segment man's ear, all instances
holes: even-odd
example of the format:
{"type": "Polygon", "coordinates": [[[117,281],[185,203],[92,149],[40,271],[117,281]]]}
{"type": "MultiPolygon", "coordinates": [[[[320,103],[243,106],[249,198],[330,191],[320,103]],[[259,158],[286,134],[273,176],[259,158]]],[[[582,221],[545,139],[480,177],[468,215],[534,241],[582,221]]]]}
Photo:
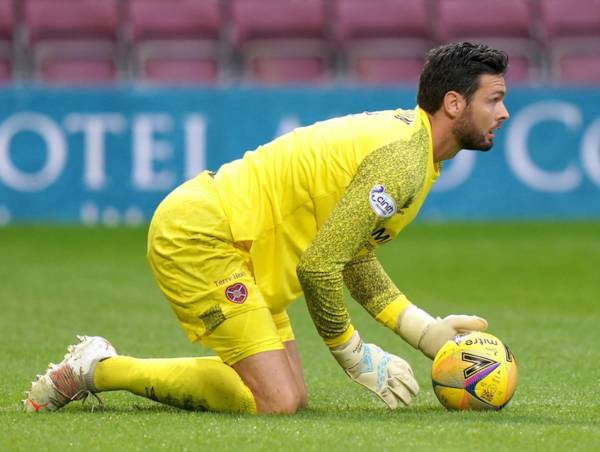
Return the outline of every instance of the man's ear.
{"type": "Polygon", "coordinates": [[[446,115],[452,119],[454,119],[462,114],[463,111],[466,107],[466,101],[464,97],[459,93],[455,91],[449,91],[444,95],[443,104],[443,108],[446,115]]]}

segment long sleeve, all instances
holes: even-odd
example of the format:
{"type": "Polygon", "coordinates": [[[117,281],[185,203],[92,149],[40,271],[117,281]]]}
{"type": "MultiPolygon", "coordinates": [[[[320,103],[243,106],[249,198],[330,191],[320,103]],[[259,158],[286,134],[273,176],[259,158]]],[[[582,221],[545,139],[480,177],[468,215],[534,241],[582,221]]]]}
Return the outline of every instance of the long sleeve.
{"type": "Polygon", "coordinates": [[[343,271],[343,280],[352,297],[367,310],[374,319],[393,301],[403,294],[389,277],[372,251],[350,261],[345,267],[343,271]]]}
{"type": "MultiPolygon", "coordinates": [[[[423,185],[427,163],[427,153],[418,152],[412,145],[410,141],[397,141],[374,151],[364,159],[346,190],[317,233],[312,243],[301,256],[297,269],[297,273],[304,293],[308,308],[319,334],[326,340],[337,337],[344,333],[349,325],[349,316],[343,300],[344,268],[364,250],[370,248],[369,241],[371,234],[383,225],[392,215],[403,215],[402,210],[409,205],[423,185]]],[[[384,281],[382,277],[380,282],[388,287],[389,291],[385,299],[395,293],[394,288],[389,288],[389,281],[384,281]]],[[[376,297],[370,296],[370,303],[378,303],[376,297]]]]}

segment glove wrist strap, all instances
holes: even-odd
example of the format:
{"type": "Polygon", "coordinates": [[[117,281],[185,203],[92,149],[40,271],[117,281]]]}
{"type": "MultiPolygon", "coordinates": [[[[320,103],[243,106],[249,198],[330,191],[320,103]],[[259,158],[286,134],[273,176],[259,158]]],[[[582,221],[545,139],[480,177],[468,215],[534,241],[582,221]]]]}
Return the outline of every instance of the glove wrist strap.
{"type": "Polygon", "coordinates": [[[325,338],[324,341],[326,345],[327,345],[329,349],[333,349],[342,347],[349,342],[355,330],[352,324],[349,324],[345,332],[338,336],[330,338],[325,338]]]}
{"type": "Polygon", "coordinates": [[[358,331],[354,330],[352,335],[346,343],[330,349],[332,354],[341,367],[347,370],[348,369],[356,365],[362,359],[363,353],[362,349],[363,343],[358,331]]]}
{"type": "Polygon", "coordinates": [[[433,317],[423,310],[412,304],[406,308],[398,318],[395,330],[402,338],[412,346],[417,349],[419,348],[419,343],[425,330],[436,320],[433,317]]]}

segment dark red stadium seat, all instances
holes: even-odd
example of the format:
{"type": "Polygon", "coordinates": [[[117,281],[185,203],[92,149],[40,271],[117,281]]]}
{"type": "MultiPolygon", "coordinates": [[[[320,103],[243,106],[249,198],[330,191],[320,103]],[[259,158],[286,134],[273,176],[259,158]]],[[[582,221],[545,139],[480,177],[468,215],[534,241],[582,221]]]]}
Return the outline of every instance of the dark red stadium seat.
{"type": "Polygon", "coordinates": [[[273,84],[300,83],[320,83],[326,81],[329,75],[329,48],[327,38],[326,4],[324,0],[232,0],[231,7],[233,46],[241,60],[243,78],[248,81],[273,84]]]}
{"type": "Polygon", "coordinates": [[[150,82],[168,84],[184,84],[215,83],[218,79],[218,67],[216,59],[171,59],[163,58],[161,59],[150,59],[146,61],[143,70],[143,79],[150,82]]]}
{"type": "Polygon", "coordinates": [[[0,59],[0,84],[8,83],[11,79],[11,66],[8,60],[4,60],[0,59]]]}
{"type": "MultiPolygon", "coordinates": [[[[532,66],[531,56],[523,54],[519,54],[519,52],[514,50],[506,49],[506,50],[509,55],[509,62],[508,71],[506,75],[506,79],[511,82],[519,83],[539,81],[540,74],[537,66],[532,66]]],[[[499,46],[501,49],[502,45],[499,46]]]]}
{"type": "Polygon", "coordinates": [[[115,79],[116,75],[115,67],[116,63],[119,16],[118,11],[118,0],[24,0],[26,36],[34,68],[35,77],[50,83],[89,84],[98,81],[106,82],[115,79]],[[94,70],[99,71],[95,76],[94,70]]]}
{"type": "Polygon", "coordinates": [[[4,41],[8,41],[12,40],[12,38],[14,23],[13,4],[12,0],[0,0],[0,40],[4,41]]]}
{"type": "Polygon", "coordinates": [[[369,3],[362,0],[336,0],[334,4],[334,21],[336,39],[342,42],[355,39],[394,38],[417,38],[430,39],[430,18],[428,13],[426,0],[373,0],[369,3]]]}
{"type": "Polygon", "coordinates": [[[579,0],[575,3],[552,0],[540,0],[540,6],[542,37],[548,57],[550,77],[552,81],[570,83],[600,84],[600,0],[579,0]]]}
{"type": "Polygon", "coordinates": [[[0,0],[0,83],[7,83],[11,78],[11,70],[14,23],[13,4],[12,0],[0,0]]]}
{"type": "Polygon", "coordinates": [[[530,39],[530,23],[531,17],[529,1],[525,0],[438,0],[437,23],[438,38],[444,42],[455,40],[458,37],[496,37],[521,38],[530,39]]]}
{"type": "Polygon", "coordinates": [[[113,63],[108,60],[96,60],[92,59],[88,60],[83,59],[79,60],[68,58],[70,59],[62,60],[53,58],[42,62],[41,67],[38,69],[41,79],[46,82],[58,85],[69,85],[73,84],[82,85],[94,85],[109,84],[114,82],[116,70],[113,63]]]}
{"type": "Polygon", "coordinates": [[[291,58],[289,59],[283,58],[257,58],[253,60],[252,73],[254,78],[264,83],[274,85],[290,83],[298,83],[303,84],[321,81],[325,81],[324,76],[327,69],[324,65],[324,60],[317,58],[291,58]]]}
{"type": "Polygon", "coordinates": [[[506,78],[512,81],[522,82],[534,79],[537,75],[534,69],[540,64],[536,56],[540,54],[532,38],[532,14],[530,0],[438,0],[436,19],[437,38],[441,42],[452,42],[461,41],[482,42],[505,51],[509,56],[509,70],[506,78]]]}
{"type": "Polygon", "coordinates": [[[376,84],[389,83],[414,82],[421,71],[425,52],[432,46],[431,21],[427,7],[427,0],[374,0],[367,2],[360,0],[335,0],[333,7],[334,12],[333,17],[334,36],[351,80],[376,84]]]}
{"type": "Polygon", "coordinates": [[[596,53],[592,55],[578,54],[567,55],[561,58],[556,69],[559,69],[555,74],[555,79],[565,83],[574,84],[586,84],[600,85],[600,55],[596,53]]]}
{"type": "Polygon", "coordinates": [[[539,4],[543,27],[543,37],[547,40],[569,37],[596,37],[600,36],[600,0],[581,0],[571,3],[560,0],[539,0],[539,4]]]}
{"type": "Polygon", "coordinates": [[[145,81],[160,83],[196,83],[209,84],[217,82],[219,73],[219,41],[222,23],[221,5],[219,0],[129,0],[128,13],[135,65],[136,76],[145,81]]]}
{"type": "Polygon", "coordinates": [[[407,82],[413,82],[417,80],[423,67],[423,58],[400,58],[396,57],[392,58],[373,58],[365,57],[357,59],[354,65],[352,75],[356,80],[363,83],[380,85],[389,84],[397,84],[407,82]]]}

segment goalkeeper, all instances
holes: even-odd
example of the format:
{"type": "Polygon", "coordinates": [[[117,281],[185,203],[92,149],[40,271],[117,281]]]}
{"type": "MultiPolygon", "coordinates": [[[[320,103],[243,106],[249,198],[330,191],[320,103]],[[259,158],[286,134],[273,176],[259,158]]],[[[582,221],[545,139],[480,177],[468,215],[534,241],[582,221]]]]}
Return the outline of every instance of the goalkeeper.
{"type": "Polygon", "coordinates": [[[446,45],[429,51],[419,82],[416,109],[357,114],[333,119],[293,131],[220,168],[216,173],[204,172],[174,190],[157,208],[148,232],[148,258],[156,280],[190,340],[200,342],[215,351],[218,357],[147,359],[120,356],[105,338],[83,336],[59,365],[54,365],[34,383],[24,403],[29,411],[54,410],[73,400],[101,391],[124,390],[184,409],[256,413],[293,413],[307,404],[307,395],[297,345],[285,308],[303,294],[319,335],[348,376],[381,398],[391,409],[410,404],[419,389],[408,362],[364,341],[352,324],[343,301],[343,285],[370,315],[431,359],[444,342],[460,331],[484,330],[488,323],[477,316],[455,315],[436,319],[410,302],[387,275],[374,254],[374,248],[394,238],[414,218],[439,173],[441,161],[454,157],[460,149],[490,150],[495,130],[509,115],[504,105],[506,54],[482,45],[460,43],[446,45]]]}

